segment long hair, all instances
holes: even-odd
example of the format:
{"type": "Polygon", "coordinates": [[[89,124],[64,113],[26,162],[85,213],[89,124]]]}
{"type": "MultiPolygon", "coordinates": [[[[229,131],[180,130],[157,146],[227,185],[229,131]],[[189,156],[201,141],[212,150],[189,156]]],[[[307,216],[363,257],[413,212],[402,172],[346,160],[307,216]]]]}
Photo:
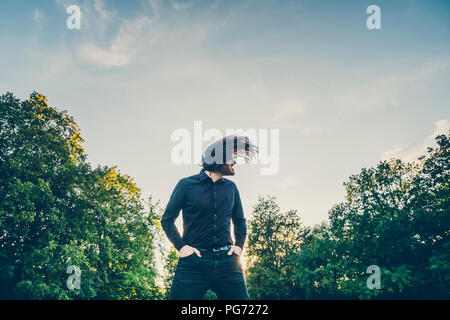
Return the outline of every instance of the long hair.
{"type": "Polygon", "coordinates": [[[244,158],[246,163],[248,163],[255,157],[258,152],[258,147],[250,141],[250,140],[247,136],[229,135],[210,144],[205,150],[202,156],[202,164],[203,169],[213,172],[219,170],[220,166],[227,163],[227,161],[232,160],[237,157],[244,158]]]}

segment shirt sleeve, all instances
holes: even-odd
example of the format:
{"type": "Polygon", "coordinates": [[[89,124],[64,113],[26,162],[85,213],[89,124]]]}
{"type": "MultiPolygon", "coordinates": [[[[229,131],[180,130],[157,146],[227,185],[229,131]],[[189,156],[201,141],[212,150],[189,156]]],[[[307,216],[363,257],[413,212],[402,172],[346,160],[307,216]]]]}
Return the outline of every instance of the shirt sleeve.
{"type": "Polygon", "coordinates": [[[234,226],[235,245],[243,249],[246,239],[247,231],[246,218],[245,220],[243,209],[239,192],[236,186],[235,189],[235,201],[234,206],[232,212],[232,219],[234,226]]]}
{"type": "Polygon", "coordinates": [[[164,231],[167,237],[174,246],[178,251],[186,244],[180,234],[175,224],[175,221],[179,215],[181,209],[183,205],[184,197],[184,191],[180,180],[175,187],[173,191],[161,220],[161,224],[164,231]]]}

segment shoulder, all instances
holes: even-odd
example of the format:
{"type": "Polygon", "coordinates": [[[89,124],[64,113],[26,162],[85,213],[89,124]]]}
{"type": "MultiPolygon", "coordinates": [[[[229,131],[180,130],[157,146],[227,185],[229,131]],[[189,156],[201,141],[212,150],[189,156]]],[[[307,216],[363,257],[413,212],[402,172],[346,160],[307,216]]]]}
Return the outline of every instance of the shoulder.
{"type": "Polygon", "coordinates": [[[196,174],[186,177],[183,178],[178,181],[177,186],[180,187],[186,187],[199,180],[199,174],[196,174]]]}
{"type": "Polygon", "coordinates": [[[237,190],[237,186],[234,181],[230,180],[226,178],[223,178],[224,181],[226,185],[227,185],[232,188],[237,190]]]}

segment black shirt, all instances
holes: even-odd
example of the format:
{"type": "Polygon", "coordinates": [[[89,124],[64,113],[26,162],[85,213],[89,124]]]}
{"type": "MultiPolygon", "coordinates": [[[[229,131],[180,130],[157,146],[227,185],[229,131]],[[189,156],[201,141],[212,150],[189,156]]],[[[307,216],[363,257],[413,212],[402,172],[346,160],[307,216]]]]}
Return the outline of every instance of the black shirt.
{"type": "Polygon", "coordinates": [[[233,244],[230,233],[230,217],[233,222],[234,227],[235,245],[243,248],[246,238],[247,228],[239,192],[234,182],[225,178],[222,178],[214,182],[202,169],[199,174],[184,178],[179,181],[174,189],[161,220],[162,226],[168,238],[178,251],[185,245],[189,245],[196,248],[203,248],[210,249],[233,244]],[[183,237],[181,237],[179,232],[174,223],[180,212],[182,209],[183,225],[183,237]]]}

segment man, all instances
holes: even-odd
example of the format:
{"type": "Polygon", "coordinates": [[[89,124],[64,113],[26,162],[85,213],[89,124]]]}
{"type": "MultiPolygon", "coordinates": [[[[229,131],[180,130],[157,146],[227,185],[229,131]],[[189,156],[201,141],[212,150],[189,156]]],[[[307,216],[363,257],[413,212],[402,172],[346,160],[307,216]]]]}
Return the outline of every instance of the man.
{"type": "Polygon", "coordinates": [[[241,156],[245,157],[247,163],[257,152],[257,147],[250,143],[248,137],[228,136],[210,145],[205,151],[202,158],[202,169],[199,174],[181,179],[177,184],[171,196],[161,221],[162,226],[168,238],[179,252],[179,258],[171,288],[170,299],[196,300],[203,299],[205,292],[210,288],[217,294],[219,299],[236,300],[245,300],[249,299],[240,261],[240,257],[246,238],[247,228],[239,192],[234,182],[223,177],[236,174],[233,167],[236,162],[235,158],[241,156]],[[174,223],[181,209],[183,213],[183,235],[182,237],[174,223]],[[230,233],[230,219],[234,226],[235,243],[233,243],[230,233]]]}

